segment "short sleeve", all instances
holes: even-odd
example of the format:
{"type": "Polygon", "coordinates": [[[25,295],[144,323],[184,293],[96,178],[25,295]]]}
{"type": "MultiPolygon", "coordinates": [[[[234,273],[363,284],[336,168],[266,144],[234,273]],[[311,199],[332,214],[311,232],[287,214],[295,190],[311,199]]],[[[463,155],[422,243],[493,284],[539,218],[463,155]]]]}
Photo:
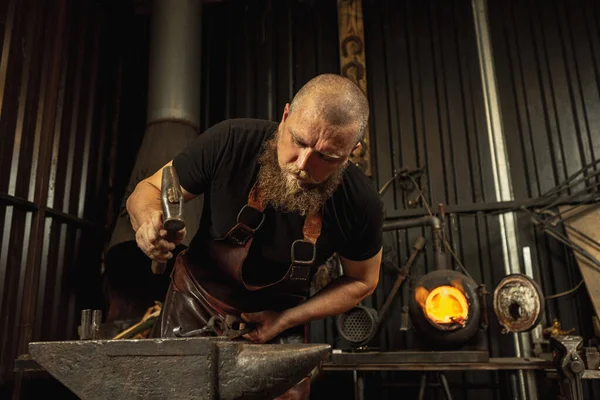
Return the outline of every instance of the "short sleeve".
{"type": "Polygon", "coordinates": [[[213,126],[201,134],[173,159],[173,165],[178,174],[181,186],[187,191],[193,194],[198,195],[204,193],[210,185],[223,159],[224,154],[230,140],[231,132],[231,125],[230,121],[224,121],[213,126]]]}
{"type": "Polygon", "coordinates": [[[382,240],[383,235],[382,231],[383,223],[383,204],[379,197],[375,193],[368,191],[361,207],[356,207],[352,224],[352,231],[348,236],[347,241],[339,252],[342,257],[354,261],[362,261],[371,258],[377,254],[382,247],[382,240]]]}

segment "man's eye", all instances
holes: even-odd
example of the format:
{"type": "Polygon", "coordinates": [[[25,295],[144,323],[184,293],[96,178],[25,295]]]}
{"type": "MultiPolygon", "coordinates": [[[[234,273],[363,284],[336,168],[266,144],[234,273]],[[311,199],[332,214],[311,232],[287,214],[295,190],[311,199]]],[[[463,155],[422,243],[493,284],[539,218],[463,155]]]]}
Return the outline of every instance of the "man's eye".
{"type": "Polygon", "coordinates": [[[321,154],[321,158],[324,159],[322,160],[328,163],[332,163],[338,160],[336,159],[331,157],[323,154],[321,154]]]}

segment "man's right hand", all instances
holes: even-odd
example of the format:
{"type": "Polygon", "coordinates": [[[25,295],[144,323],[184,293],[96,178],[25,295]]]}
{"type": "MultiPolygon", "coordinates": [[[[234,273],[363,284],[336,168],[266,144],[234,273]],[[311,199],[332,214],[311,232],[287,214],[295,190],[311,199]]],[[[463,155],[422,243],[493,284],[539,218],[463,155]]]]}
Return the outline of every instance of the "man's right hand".
{"type": "Polygon", "coordinates": [[[163,228],[162,219],[162,211],[153,211],[149,220],[143,223],[136,232],[136,242],[139,248],[151,259],[160,262],[165,262],[174,256],[171,251],[175,249],[176,245],[182,242],[186,235],[186,230],[185,228],[178,232],[174,240],[170,241],[166,241],[167,231],[163,228]]]}

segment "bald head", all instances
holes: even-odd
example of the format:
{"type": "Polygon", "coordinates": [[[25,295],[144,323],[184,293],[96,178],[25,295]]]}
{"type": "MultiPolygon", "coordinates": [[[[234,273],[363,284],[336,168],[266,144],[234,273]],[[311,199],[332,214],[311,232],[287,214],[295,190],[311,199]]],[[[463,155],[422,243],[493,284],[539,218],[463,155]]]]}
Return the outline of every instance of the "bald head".
{"type": "Polygon", "coordinates": [[[331,74],[323,74],[312,79],[303,86],[295,96],[290,106],[289,112],[301,108],[305,111],[314,113],[331,125],[338,126],[347,126],[351,124],[357,124],[356,140],[357,142],[363,138],[368,121],[369,109],[367,98],[359,87],[350,80],[339,75],[331,74]]]}

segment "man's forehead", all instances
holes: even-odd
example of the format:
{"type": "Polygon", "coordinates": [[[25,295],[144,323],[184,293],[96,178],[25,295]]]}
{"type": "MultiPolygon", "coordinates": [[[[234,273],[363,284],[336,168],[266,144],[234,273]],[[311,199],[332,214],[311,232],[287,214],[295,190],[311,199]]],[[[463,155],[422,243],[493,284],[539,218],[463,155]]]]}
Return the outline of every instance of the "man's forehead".
{"type": "Polygon", "coordinates": [[[315,146],[318,151],[324,154],[333,155],[339,157],[346,157],[347,148],[355,144],[351,142],[353,135],[350,130],[346,128],[330,127],[325,128],[312,126],[310,124],[294,125],[289,124],[287,128],[291,135],[295,138],[310,146],[315,146]]]}

